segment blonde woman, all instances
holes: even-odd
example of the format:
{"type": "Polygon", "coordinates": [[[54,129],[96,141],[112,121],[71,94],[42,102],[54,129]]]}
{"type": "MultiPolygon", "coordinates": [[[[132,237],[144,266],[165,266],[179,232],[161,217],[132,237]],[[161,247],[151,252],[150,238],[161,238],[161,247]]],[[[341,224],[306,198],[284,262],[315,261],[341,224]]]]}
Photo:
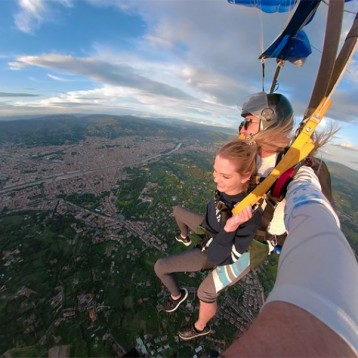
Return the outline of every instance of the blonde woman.
{"type": "Polygon", "coordinates": [[[176,273],[187,272],[197,272],[206,269],[212,269],[200,285],[197,292],[199,300],[199,315],[197,320],[179,332],[179,337],[184,340],[188,340],[209,334],[211,331],[207,323],[215,316],[217,308],[217,296],[225,287],[232,285],[243,277],[249,270],[250,259],[248,251],[249,246],[261,221],[261,210],[253,214],[250,207],[244,209],[240,214],[230,218],[232,208],[247,195],[246,191],[250,179],[256,170],[256,162],[258,147],[241,140],[235,140],[223,146],[217,153],[213,167],[213,178],[217,188],[215,198],[208,202],[205,216],[197,216],[198,224],[202,224],[206,230],[209,241],[201,248],[196,248],[174,255],[162,258],[157,261],[154,268],[157,276],[168,290],[170,295],[163,308],[167,312],[174,312],[186,299],[188,295],[187,289],[179,286],[176,273]]]}

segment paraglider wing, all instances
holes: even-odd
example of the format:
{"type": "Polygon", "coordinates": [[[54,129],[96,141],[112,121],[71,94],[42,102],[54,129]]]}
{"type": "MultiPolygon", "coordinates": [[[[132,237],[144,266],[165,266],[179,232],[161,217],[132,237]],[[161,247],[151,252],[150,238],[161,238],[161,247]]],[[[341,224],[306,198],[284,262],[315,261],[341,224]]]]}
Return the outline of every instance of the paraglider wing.
{"type": "MultiPolygon", "coordinates": [[[[318,7],[322,0],[227,0],[228,3],[250,7],[255,7],[266,13],[284,12],[288,12],[294,9],[293,13],[286,27],[267,49],[259,56],[259,59],[275,58],[279,61],[285,61],[287,60],[299,66],[303,64],[305,60],[311,53],[311,47],[308,38],[302,28],[311,21],[318,7]]],[[[353,0],[344,0],[345,3],[353,0]]]]}
{"type": "Polygon", "coordinates": [[[306,0],[300,2],[288,23],[286,27],[278,37],[274,41],[259,57],[259,59],[276,58],[279,60],[287,60],[294,63],[299,60],[303,60],[311,53],[311,49],[309,41],[306,35],[302,29],[305,25],[311,21],[321,1],[322,0],[306,0]]]}
{"type": "Polygon", "coordinates": [[[234,4],[241,5],[258,8],[264,12],[268,13],[281,12],[286,12],[291,11],[294,7],[297,0],[262,0],[258,1],[252,0],[228,0],[229,3],[234,4]]]}
{"type": "Polygon", "coordinates": [[[280,39],[280,41],[276,42],[267,49],[259,58],[275,58],[281,60],[288,61],[298,66],[301,66],[305,60],[312,52],[310,43],[306,33],[301,29],[294,38],[287,35],[280,39]]]}

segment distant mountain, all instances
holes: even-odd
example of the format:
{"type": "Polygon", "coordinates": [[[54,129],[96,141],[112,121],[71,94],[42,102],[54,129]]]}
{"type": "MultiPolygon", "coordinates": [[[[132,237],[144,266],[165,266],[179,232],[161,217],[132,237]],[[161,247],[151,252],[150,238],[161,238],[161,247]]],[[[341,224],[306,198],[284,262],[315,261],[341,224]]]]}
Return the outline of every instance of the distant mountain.
{"type": "Polygon", "coordinates": [[[337,176],[347,178],[347,180],[352,180],[353,178],[353,183],[357,185],[358,179],[358,171],[350,168],[340,163],[331,161],[326,161],[326,162],[330,169],[332,175],[333,174],[337,174],[337,176]]]}
{"type": "Polygon", "coordinates": [[[88,136],[96,136],[111,139],[123,136],[136,135],[152,137],[158,135],[169,139],[178,138],[184,141],[186,138],[195,139],[201,142],[209,142],[214,140],[228,140],[228,135],[233,134],[226,128],[208,126],[187,121],[182,121],[170,118],[166,119],[153,118],[149,119],[131,116],[124,116],[102,115],[88,115],[84,116],[64,115],[46,116],[38,118],[9,121],[0,121],[0,145],[39,146],[71,144],[84,140],[88,136]]]}

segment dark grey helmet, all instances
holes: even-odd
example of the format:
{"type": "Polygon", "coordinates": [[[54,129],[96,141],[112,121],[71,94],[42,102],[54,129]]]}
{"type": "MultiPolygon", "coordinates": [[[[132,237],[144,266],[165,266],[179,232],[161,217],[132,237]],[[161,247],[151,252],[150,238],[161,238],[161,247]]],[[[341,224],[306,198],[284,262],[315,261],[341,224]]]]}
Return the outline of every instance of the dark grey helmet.
{"type": "Polygon", "coordinates": [[[245,118],[246,116],[251,114],[260,118],[260,131],[265,130],[269,128],[280,127],[285,124],[289,121],[293,124],[293,110],[291,105],[287,98],[281,94],[276,93],[270,94],[263,92],[259,92],[250,97],[249,100],[242,105],[242,111],[241,116],[245,118]]]}

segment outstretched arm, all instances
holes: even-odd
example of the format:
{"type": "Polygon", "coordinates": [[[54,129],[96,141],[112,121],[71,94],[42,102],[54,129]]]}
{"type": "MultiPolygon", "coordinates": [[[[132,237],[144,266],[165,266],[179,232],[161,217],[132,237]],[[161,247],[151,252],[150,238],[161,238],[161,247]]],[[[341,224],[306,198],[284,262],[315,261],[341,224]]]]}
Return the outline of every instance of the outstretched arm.
{"type": "Polygon", "coordinates": [[[253,324],[246,333],[223,353],[222,357],[283,357],[358,357],[358,266],[353,252],[338,225],[338,219],[331,206],[321,192],[317,178],[310,168],[301,167],[294,181],[290,183],[286,197],[285,223],[289,233],[280,257],[276,283],[265,305],[253,324]]]}

